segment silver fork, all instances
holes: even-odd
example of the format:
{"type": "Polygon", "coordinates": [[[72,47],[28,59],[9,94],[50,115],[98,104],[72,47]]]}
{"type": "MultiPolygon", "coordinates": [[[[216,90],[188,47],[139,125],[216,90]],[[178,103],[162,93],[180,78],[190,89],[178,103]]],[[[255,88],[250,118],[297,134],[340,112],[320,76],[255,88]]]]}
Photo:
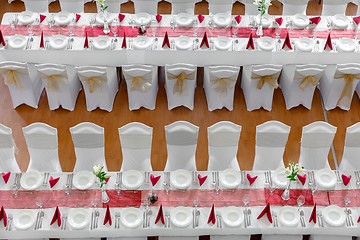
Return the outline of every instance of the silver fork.
{"type": "Polygon", "coordinates": [[[277,215],[273,210],[272,214],[273,218],[273,223],[274,227],[278,227],[277,220],[277,215]]]}
{"type": "Polygon", "coordinates": [[[359,171],[355,171],[356,183],[357,187],[359,187],[360,185],[360,178],[359,171]]]}
{"type": "Polygon", "coordinates": [[[49,178],[49,172],[45,172],[43,179],[43,184],[41,185],[46,186],[47,184],[47,182],[49,178]]]}
{"type": "Polygon", "coordinates": [[[120,214],[118,211],[115,215],[115,229],[118,229],[119,228],[120,214]]]}
{"type": "Polygon", "coordinates": [[[7,225],[5,230],[7,231],[11,231],[12,222],[13,220],[13,216],[10,214],[9,213],[8,220],[8,225],[7,225]]]}
{"type": "Polygon", "coordinates": [[[300,213],[300,218],[302,226],[302,227],[306,227],[306,224],[304,216],[304,212],[301,208],[300,213]]]}

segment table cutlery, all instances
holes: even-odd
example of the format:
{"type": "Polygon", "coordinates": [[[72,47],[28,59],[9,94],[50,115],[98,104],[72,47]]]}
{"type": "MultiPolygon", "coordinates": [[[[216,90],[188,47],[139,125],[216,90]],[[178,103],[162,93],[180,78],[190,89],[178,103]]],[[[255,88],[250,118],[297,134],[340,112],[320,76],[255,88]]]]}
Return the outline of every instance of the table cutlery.
{"type": "Polygon", "coordinates": [[[247,222],[247,218],[248,220],[247,215],[247,210],[246,207],[243,211],[244,217],[244,227],[247,228],[248,227],[247,222]]]}
{"type": "Polygon", "coordinates": [[[170,18],[170,25],[173,31],[175,29],[175,25],[174,18],[172,15],[170,18]]]}
{"type": "Polygon", "coordinates": [[[90,40],[89,42],[90,50],[93,50],[93,40],[90,40]]]}
{"type": "Polygon", "coordinates": [[[304,212],[301,208],[300,210],[300,218],[302,227],[306,227],[306,224],[304,216],[304,212]]]}
{"type": "Polygon", "coordinates": [[[165,214],[165,228],[170,228],[170,215],[169,214],[165,214]]]}
{"type": "Polygon", "coordinates": [[[193,178],[192,181],[193,179],[193,184],[196,185],[197,185],[198,181],[197,175],[197,171],[193,171],[193,176],[192,174],[193,178]]]}
{"type": "Polygon", "coordinates": [[[97,209],[95,212],[95,228],[98,228],[98,222],[100,213],[97,209]]]}
{"type": "Polygon", "coordinates": [[[49,172],[45,172],[44,175],[43,180],[43,184],[41,185],[46,186],[49,178],[49,172]]]}
{"type": "Polygon", "coordinates": [[[40,212],[42,211],[38,211],[35,223],[34,230],[38,230],[37,229],[39,223],[40,217],[40,212]]]}
{"type": "Polygon", "coordinates": [[[323,219],[322,214],[317,214],[318,221],[319,227],[324,227],[323,219]]]}
{"type": "Polygon", "coordinates": [[[336,177],[337,179],[337,183],[341,183],[342,182],[339,171],[337,170],[335,170],[336,177]]]}
{"type": "Polygon", "coordinates": [[[347,212],[348,210],[349,221],[351,226],[354,226],[354,222],[352,217],[352,213],[351,209],[348,208],[347,212]]]}
{"type": "Polygon", "coordinates": [[[68,38],[67,44],[66,48],[67,50],[71,48],[70,47],[71,38],[68,38]]]}
{"type": "Polygon", "coordinates": [[[115,215],[115,228],[118,229],[120,228],[120,216],[121,218],[120,212],[117,212],[115,215]]]}
{"type": "Polygon", "coordinates": [[[65,217],[64,215],[61,219],[61,224],[60,228],[61,230],[65,230],[65,217]]]}
{"type": "Polygon", "coordinates": [[[143,228],[146,228],[147,224],[147,211],[146,209],[143,213],[143,228]]]}
{"type": "Polygon", "coordinates": [[[29,47],[30,41],[30,35],[27,40],[27,41],[25,49],[26,51],[29,47]]]}
{"type": "Polygon", "coordinates": [[[248,208],[247,211],[248,220],[248,224],[246,225],[251,226],[251,213],[252,213],[250,208],[248,208]]]}
{"type": "Polygon", "coordinates": [[[347,211],[347,207],[345,207],[344,211],[346,215],[346,217],[345,222],[347,227],[349,227],[351,225],[349,217],[349,212],[347,211]]]}
{"type": "Polygon", "coordinates": [[[145,183],[149,183],[150,182],[150,178],[149,177],[150,173],[148,172],[146,172],[144,173],[145,183]]]}
{"type": "Polygon", "coordinates": [[[265,177],[264,188],[269,188],[269,178],[267,170],[264,174],[265,174],[265,177]]]}
{"type": "Polygon", "coordinates": [[[74,38],[72,36],[70,39],[70,51],[73,47],[74,38]]]}
{"type": "Polygon", "coordinates": [[[13,216],[10,214],[9,213],[8,220],[8,224],[5,229],[7,231],[11,231],[12,222],[13,220],[13,216]]]}
{"type": "Polygon", "coordinates": [[[32,35],[31,37],[30,35],[29,40],[29,44],[27,49],[31,50],[30,49],[32,48],[32,44],[34,40],[32,35]]]}
{"type": "Polygon", "coordinates": [[[277,215],[273,210],[272,212],[273,222],[273,226],[276,227],[278,227],[277,222],[277,215]]]}
{"type": "Polygon", "coordinates": [[[93,230],[94,221],[95,211],[92,211],[90,223],[90,230],[93,230]]]}
{"type": "Polygon", "coordinates": [[[356,183],[357,187],[359,187],[360,185],[360,176],[359,171],[355,171],[356,183]]]}
{"type": "Polygon", "coordinates": [[[147,223],[146,227],[150,227],[150,222],[152,214],[152,210],[150,209],[148,209],[147,216],[147,223]]]}
{"type": "Polygon", "coordinates": [[[216,214],[217,223],[217,227],[221,229],[222,227],[222,222],[221,215],[220,214],[216,214]]]}

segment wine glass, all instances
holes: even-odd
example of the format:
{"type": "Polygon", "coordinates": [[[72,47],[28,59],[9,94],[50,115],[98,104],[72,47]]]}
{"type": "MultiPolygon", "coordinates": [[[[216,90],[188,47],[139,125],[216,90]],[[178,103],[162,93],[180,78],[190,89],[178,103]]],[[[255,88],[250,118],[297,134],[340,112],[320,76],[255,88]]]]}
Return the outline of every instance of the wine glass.
{"type": "Polygon", "coordinates": [[[278,28],[277,26],[275,30],[276,38],[276,39],[280,39],[281,29],[279,25],[278,28]]]}
{"type": "Polygon", "coordinates": [[[15,183],[14,186],[13,184],[11,188],[13,196],[14,198],[18,198],[18,194],[19,188],[15,183]]]}
{"type": "Polygon", "coordinates": [[[117,36],[118,27],[119,23],[118,25],[118,20],[116,19],[115,18],[112,22],[110,27],[111,31],[112,32],[114,37],[116,38],[117,36]]]}
{"type": "Polygon", "coordinates": [[[300,210],[300,207],[304,205],[305,201],[305,197],[303,195],[299,195],[299,197],[297,199],[297,205],[300,210]]]}
{"type": "Polygon", "coordinates": [[[232,29],[233,38],[236,38],[237,37],[238,29],[237,23],[234,19],[232,22],[232,27],[231,31],[232,29]]]}
{"type": "Polygon", "coordinates": [[[40,209],[44,208],[43,207],[43,201],[41,197],[42,196],[37,196],[36,198],[35,196],[35,200],[36,206],[40,209]]]}
{"type": "Polygon", "coordinates": [[[243,201],[245,207],[247,207],[249,204],[249,195],[247,194],[246,193],[243,197],[242,201],[243,201]]]}
{"type": "Polygon", "coordinates": [[[157,19],[152,19],[151,24],[151,33],[153,38],[157,37],[156,36],[157,28],[158,28],[158,24],[156,20],[157,19]]]}

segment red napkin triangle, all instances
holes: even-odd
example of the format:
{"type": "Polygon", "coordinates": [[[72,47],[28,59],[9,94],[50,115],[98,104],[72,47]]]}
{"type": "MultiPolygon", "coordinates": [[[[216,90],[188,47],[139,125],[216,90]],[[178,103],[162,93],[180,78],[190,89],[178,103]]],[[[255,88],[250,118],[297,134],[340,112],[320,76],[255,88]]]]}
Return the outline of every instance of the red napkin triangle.
{"type": "Polygon", "coordinates": [[[307,174],[306,176],[306,174],[302,175],[298,174],[297,175],[298,180],[303,184],[301,185],[305,185],[306,181],[307,174]]]}
{"type": "Polygon", "coordinates": [[[124,34],[122,45],[123,46],[121,47],[126,49],[127,47],[126,38],[125,31],[124,34]]]}
{"type": "Polygon", "coordinates": [[[53,188],[57,183],[60,179],[60,177],[56,178],[54,178],[51,176],[50,175],[49,181],[50,187],[53,188]]]}
{"type": "Polygon", "coordinates": [[[292,50],[292,47],[290,37],[288,32],[284,41],[284,43],[282,47],[283,50],[286,46],[287,47],[291,50],[292,50]]]}
{"type": "Polygon", "coordinates": [[[309,19],[310,23],[318,25],[317,24],[321,21],[321,17],[313,17],[309,19]]]}
{"type": "Polygon", "coordinates": [[[80,14],[76,14],[75,19],[76,23],[80,20],[81,16],[80,14]]]}
{"type": "Polygon", "coordinates": [[[246,48],[247,49],[249,49],[250,48],[254,50],[255,46],[254,48],[254,42],[253,37],[251,32],[250,35],[246,48]]]}
{"type": "Polygon", "coordinates": [[[105,184],[107,184],[110,178],[111,177],[109,177],[105,179],[105,184]]]}
{"type": "Polygon", "coordinates": [[[353,17],[353,21],[357,24],[359,24],[360,20],[360,16],[356,16],[358,17],[353,17]]]}
{"type": "Polygon", "coordinates": [[[206,180],[208,176],[207,175],[205,176],[201,176],[199,173],[198,176],[199,184],[201,187],[206,180]]]}
{"type": "Polygon", "coordinates": [[[199,14],[198,17],[199,22],[202,23],[204,21],[205,17],[201,14],[199,14]]]}
{"type": "Polygon", "coordinates": [[[152,174],[150,174],[150,179],[153,187],[154,186],[155,186],[161,177],[161,175],[157,176],[156,176],[152,174]]]}
{"type": "Polygon", "coordinates": [[[104,219],[103,225],[106,225],[104,224],[109,223],[110,227],[112,224],[112,220],[110,211],[109,206],[108,204],[107,206],[106,213],[104,219]]]}
{"type": "Polygon", "coordinates": [[[160,23],[162,19],[162,15],[159,14],[159,12],[156,16],[156,19],[158,23],[160,23]]]}
{"type": "Polygon", "coordinates": [[[205,44],[208,49],[210,47],[207,35],[207,33],[205,32],[201,42],[200,47],[201,47],[205,44]]]}
{"type": "Polygon", "coordinates": [[[328,46],[332,51],[333,49],[332,42],[330,33],[329,32],[324,48],[325,51],[328,46]]]}
{"type": "Polygon", "coordinates": [[[283,22],[283,18],[281,17],[277,17],[279,18],[275,18],[276,23],[280,26],[280,24],[281,26],[283,22]]]}
{"type": "Polygon", "coordinates": [[[4,178],[4,182],[7,183],[10,177],[11,173],[12,172],[8,172],[6,173],[2,172],[2,175],[1,173],[3,180],[4,178]]]}
{"type": "Polygon", "coordinates": [[[84,49],[90,48],[89,47],[88,35],[87,32],[86,32],[84,44],[84,49]]]}
{"type": "Polygon", "coordinates": [[[253,177],[249,174],[246,175],[250,185],[251,185],[255,182],[258,177],[259,176],[255,176],[253,177]]]}
{"type": "Polygon", "coordinates": [[[40,46],[40,48],[44,48],[45,47],[44,42],[44,35],[42,31],[41,35],[40,46]]]}
{"type": "Polygon", "coordinates": [[[41,23],[46,19],[46,15],[40,14],[40,23],[41,23]]]}
{"type": "Polygon", "coordinates": [[[164,216],[163,212],[162,203],[160,207],[161,208],[159,208],[155,222],[156,225],[160,219],[161,221],[162,222],[160,223],[165,224],[164,216]]]}
{"type": "Polygon", "coordinates": [[[57,206],[52,219],[50,225],[51,225],[55,223],[57,220],[58,226],[59,228],[61,225],[61,214],[59,209],[58,206],[57,206]]]}
{"type": "Polygon", "coordinates": [[[125,17],[125,15],[120,13],[118,16],[119,21],[122,22],[125,17]]]}
{"type": "Polygon", "coordinates": [[[162,45],[162,48],[164,48],[164,46],[168,46],[166,47],[170,48],[170,43],[168,35],[168,34],[166,31],[162,45]]]}
{"type": "Polygon", "coordinates": [[[5,47],[6,46],[6,42],[4,37],[3,36],[1,29],[0,32],[0,41],[1,45],[5,47]]]}
{"type": "Polygon", "coordinates": [[[346,187],[348,185],[350,181],[352,176],[351,175],[349,176],[343,174],[341,175],[343,183],[346,187]]]}
{"type": "Polygon", "coordinates": [[[237,23],[239,24],[241,22],[242,18],[240,15],[236,15],[238,16],[234,16],[236,17],[234,18],[237,23]]]}
{"type": "Polygon", "coordinates": [[[4,226],[5,228],[7,225],[8,220],[7,215],[5,210],[2,205],[0,212],[0,221],[3,220],[4,226]]]}
{"type": "Polygon", "coordinates": [[[207,221],[208,225],[211,221],[212,224],[214,224],[216,223],[216,217],[214,204],[213,203],[208,219],[208,223],[207,221]]]}
{"type": "Polygon", "coordinates": [[[316,215],[316,204],[315,204],[311,213],[309,221],[309,222],[313,221],[316,225],[317,220],[316,215]]]}
{"type": "Polygon", "coordinates": [[[357,222],[359,223],[360,221],[360,217],[359,215],[357,222]]]}
{"type": "Polygon", "coordinates": [[[257,218],[258,219],[262,218],[266,213],[269,222],[272,223],[272,217],[271,213],[270,204],[268,203],[264,209],[262,211],[257,218]]]}

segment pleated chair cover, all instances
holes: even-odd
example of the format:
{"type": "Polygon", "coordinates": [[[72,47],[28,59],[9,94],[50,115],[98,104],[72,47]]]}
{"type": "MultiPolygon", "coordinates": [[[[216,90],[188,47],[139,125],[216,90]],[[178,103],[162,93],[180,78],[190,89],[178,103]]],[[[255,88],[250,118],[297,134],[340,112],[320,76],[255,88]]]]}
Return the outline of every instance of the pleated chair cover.
{"type": "Polygon", "coordinates": [[[126,125],[118,129],[121,144],[122,156],[122,164],[121,171],[135,170],[140,171],[152,171],[151,160],[152,136],[153,129],[145,124],[134,122],[126,125]]]}
{"type": "Polygon", "coordinates": [[[344,110],[349,110],[354,92],[360,80],[360,64],[352,63],[347,64],[328,65],[320,81],[319,87],[322,97],[324,104],[325,110],[330,110],[338,107],[344,110]]]}
{"type": "Polygon", "coordinates": [[[267,64],[265,65],[248,65],[243,67],[241,85],[244,95],[248,111],[259,109],[262,107],[267,111],[271,111],[274,91],[275,88],[277,88],[277,80],[281,72],[282,66],[276,65],[267,64]],[[269,79],[267,78],[273,79],[273,86],[264,80],[269,79]],[[263,82],[263,84],[260,83],[263,82]]]}
{"type": "Polygon", "coordinates": [[[48,6],[48,4],[51,2],[47,0],[21,0],[24,2],[25,8],[26,11],[37,12],[35,13],[42,12],[47,12],[49,11],[48,6]]]}
{"type": "Polygon", "coordinates": [[[116,95],[118,91],[118,81],[116,67],[102,67],[91,66],[87,67],[77,67],[79,77],[83,86],[85,93],[86,103],[88,111],[93,111],[98,107],[103,110],[110,112],[112,111],[113,105],[116,95]],[[98,83],[92,84],[88,84],[90,79],[98,83]]]}
{"type": "Polygon", "coordinates": [[[319,121],[303,127],[302,134],[301,143],[299,164],[301,164],[305,169],[310,170],[317,170],[325,168],[330,168],[328,161],[328,156],[337,128],[325,122],[319,121]]]}
{"type": "Polygon", "coordinates": [[[277,232],[276,229],[272,229],[274,230],[274,234],[267,234],[263,234],[261,238],[263,240],[301,240],[303,239],[303,235],[284,234],[275,234],[277,232]]]}
{"type": "MultiPolygon", "coordinates": [[[[83,13],[84,11],[84,4],[85,4],[84,0],[59,0],[60,5],[61,9],[61,11],[65,11],[73,13],[83,13]]],[[[108,4],[107,2],[111,0],[109,0],[105,2],[108,4]]]]}
{"type": "Polygon", "coordinates": [[[81,90],[81,84],[79,80],[74,66],[70,66],[54,64],[40,64],[35,66],[39,73],[40,77],[44,83],[47,94],[50,110],[58,109],[61,105],[65,109],[72,111],[74,110],[76,102],[78,95],[81,90]]]}
{"type": "Polygon", "coordinates": [[[165,127],[165,131],[167,147],[167,154],[168,154],[166,166],[164,171],[173,171],[179,169],[184,169],[190,171],[196,171],[196,163],[195,156],[197,144],[198,135],[199,127],[185,121],[178,121],[166,126],[165,127]]]}
{"type": "Polygon", "coordinates": [[[239,2],[245,5],[245,15],[257,15],[259,14],[257,6],[255,5],[253,0],[239,0],[239,2]]]}
{"type": "Polygon", "coordinates": [[[208,105],[208,110],[211,111],[218,109],[222,109],[224,107],[231,111],[233,110],[234,96],[234,92],[240,69],[240,67],[228,66],[204,66],[204,80],[203,85],[205,92],[208,105]]]}
{"type": "Polygon", "coordinates": [[[282,75],[281,73],[279,84],[285,99],[286,107],[288,110],[292,108],[297,106],[302,105],[308,109],[311,109],[314,93],[319,81],[323,74],[326,66],[324,65],[310,64],[305,65],[287,65],[283,66],[282,75]]]}
{"type": "Polygon", "coordinates": [[[234,0],[208,0],[209,6],[209,12],[210,14],[225,13],[229,13],[229,15],[231,15],[233,3],[234,3],[234,0]]]}
{"type": "Polygon", "coordinates": [[[152,15],[156,15],[157,13],[158,1],[156,0],[132,0],[132,1],[134,4],[135,14],[144,12],[152,15]]]}
{"type": "Polygon", "coordinates": [[[280,167],[284,167],[283,156],[285,148],[288,138],[290,130],[290,126],[288,126],[278,121],[268,121],[256,127],[256,135],[255,158],[253,168],[253,170],[274,170],[280,167]]]}
{"type": "Polygon", "coordinates": [[[306,10],[309,0],[279,0],[283,5],[283,10],[282,15],[290,15],[301,14],[305,14],[306,16],[306,10]]]}
{"type": "Polygon", "coordinates": [[[0,172],[21,172],[21,171],[17,163],[15,156],[16,147],[12,136],[12,129],[7,127],[4,125],[0,124],[0,172]]]}
{"type": "Polygon", "coordinates": [[[345,141],[342,159],[340,164],[339,167],[340,170],[360,170],[360,162],[358,156],[360,156],[360,124],[359,122],[347,128],[346,131],[345,141]]]}
{"type": "Polygon", "coordinates": [[[182,106],[186,107],[192,111],[194,107],[194,98],[196,85],[197,73],[197,66],[189,64],[177,64],[165,65],[165,88],[167,96],[168,104],[168,109],[170,110],[176,107],[182,106]],[[182,75],[185,79],[182,80],[181,77],[182,75]]]}
{"type": "Polygon", "coordinates": [[[123,69],[124,77],[126,81],[127,87],[129,106],[129,110],[135,110],[139,109],[143,107],[150,110],[154,110],[156,106],[156,101],[158,90],[158,67],[150,65],[124,65],[122,69],[123,69]]]}
{"type": "Polygon", "coordinates": [[[29,153],[30,157],[30,162],[27,171],[52,172],[62,172],[58,154],[58,140],[57,129],[50,126],[44,123],[38,122],[29,125],[23,128],[23,133],[25,138],[29,153]]]}
{"type": "Polygon", "coordinates": [[[323,8],[322,6],[322,11],[321,15],[326,16],[332,16],[338,14],[345,14],[345,13],[347,6],[348,3],[352,1],[350,0],[322,0],[323,8]]]}
{"type": "MultiPolygon", "coordinates": [[[[120,13],[121,5],[123,3],[128,1],[126,0],[106,0],[106,5],[108,6],[107,11],[111,13],[120,13]]],[[[100,3],[99,5],[97,1],[96,3],[97,7],[97,11],[100,12],[101,12],[100,7],[100,3]]]]}
{"type": "Polygon", "coordinates": [[[240,170],[239,164],[237,158],[238,146],[242,127],[231,122],[227,121],[222,121],[208,127],[208,146],[209,152],[208,171],[221,171],[230,168],[237,170],[240,170]]]}
{"type": "Polygon", "coordinates": [[[194,0],[173,0],[169,1],[171,2],[172,11],[171,14],[176,14],[183,13],[194,14],[195,5],[196,1],[194,0]]]}

